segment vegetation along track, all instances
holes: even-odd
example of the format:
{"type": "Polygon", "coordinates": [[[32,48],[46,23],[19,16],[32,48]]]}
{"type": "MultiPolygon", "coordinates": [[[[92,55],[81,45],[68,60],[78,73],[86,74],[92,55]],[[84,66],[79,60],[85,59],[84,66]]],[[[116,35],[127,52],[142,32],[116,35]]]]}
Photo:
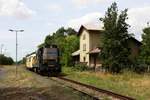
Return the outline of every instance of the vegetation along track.
{"type": "Polygon", "coordinates": [[[93,98],[96,98],[101,100],[102,99],[106,98],[106,97],[111,100],[135,100],[135,99],[130,97],[121,95],[116,93],[113,93],[113,92],[102,89],[89,85],[84,84],[70,79],[62,77],[53,77],[52,79],[59,82],[66,84],[70,87],[74,89],[84,93],[85,94],[90,95],[88,96],[93,96],[93,98]]]}
{"type": "Polygon", "coordinates": [[[83,93],[84,94],[85,94],[93,98],[93,100],[102,100],[106,98],[106,100],[135,100],[135,99],[131,97],[125,96],[109,91],[102,89],[89,85],[78,82],[61,76],[57,76],[56,74],[56,77],[50,77],[50,79],[58,82],[62,84],[67,85],[67,86],[76,90],[83,93]]]}

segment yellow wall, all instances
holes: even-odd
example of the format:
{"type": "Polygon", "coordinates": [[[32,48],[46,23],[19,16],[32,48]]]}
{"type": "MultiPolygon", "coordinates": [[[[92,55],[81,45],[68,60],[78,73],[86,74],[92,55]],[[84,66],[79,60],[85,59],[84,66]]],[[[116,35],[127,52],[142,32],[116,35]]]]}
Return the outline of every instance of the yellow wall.
{"type": "Polygon", "coordinates": [[[89,31],[92,33],[88,33],[90,32],[85,29],[83,29],[80,35],[80,62],[84,62],[84,56],[86,58],[85,61],[86,62],[87,62],[88,67],[90,64],[90,55],[88,53],[93,49],[100,46],[100,33],[93,31],[89,31]],[[86,44],[86,51],[83,50],[83,45],[86,44]],[[84,37],[85,34],[85,39],[83,39],[84,37]]]}
{"type": "Polygon", "coordinates": [[[27,57],[26,58],[26,67],[28,68],[32,68],[33,67],[33,63],[36,62],[34,60],[36,59],[33,59],[36,55],[37,54],[33,54],[27,57]]]}
{"type": "Polygon", "coordinates": [[[100,34],[101,36],[100,32],[93,32],[95,31],[92,32],[88,35],[90,35],[90,45],[89,43],[90,47],[90,51],[91,50],[95,48],[100,47],[100,34]]]}
{"type": "MultiPolygon", "coordinates": [[[[92,50],[98,47],[101,47],[101,42],[100,41],[101,37],[100,39],[101,35],[101,32],[97,31],[90,31],[90,45],[89,43],[90,47],[90,50],[92,50]]],[[[93,59],[92,55],[90,55],[89,66],[94,67],[94,57],[93,59]]],[[[97,57],[96,62],[96,66],[101,66],[101,63],[99,59],[97,57]]]]}
{"type": "MultiPolygon", "coordinates": [[[[100,39],[102,39],[103,35],[102,37],[103,33],[99,31],[87,31],[87,30],[83,28],[80,35],[80,62],[84,62],[84,57],[86,58],[85,61],[85,63],[86,61],[88,66],[93,66],[94,62],[93,64],[93,57],[90,57],[89,52],[93,49],[98,48],[96,47],[101,47],[101,44],[100,39]],[[86,44],[86,51],[83,50],[83,45],[86,44]],[[85,41],[83,38],[85,34],[85,41]]],[[[133,59],[134,61],[134,58],[138,55],[139,51],[139,46],[136,41],[130,40],[129,39],[128,44],[131,49],[131,55],[128,57],[132,60],[133,59]]],[[[97,65],[95,66],[101,66],[101,61],[97,59],[97,65]]]]}
{"type": "Polygon", "coordinates": [[[83,29],[82,33],[80,35],[80,62],[84,62],[84,56],[85,58],[85,63],[86,61],[88,66],[89,64],[89,55],[86,53],[88,53],[90,49],[89,44],[89,35],[87,30],[83,29]],[[83,50],[83,45],[86,44],[86,51],[83,50]],[[83,36],[85,35],[85,40],[83,40],[83,36]]]}

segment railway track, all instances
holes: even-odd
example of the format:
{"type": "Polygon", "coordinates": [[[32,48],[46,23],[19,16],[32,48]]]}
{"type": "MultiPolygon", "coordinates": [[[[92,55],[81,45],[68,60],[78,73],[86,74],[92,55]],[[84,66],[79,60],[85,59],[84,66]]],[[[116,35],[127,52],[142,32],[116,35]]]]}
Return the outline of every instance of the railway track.
{"type": "Polygon", "coordinates": [[[107,97],[111,100],[135,100],[135,99],[130,97],[121,95],[113,92],[102,89],[89,85],[84,84],[70,79],[62,77],[56,77],[51,79],[55,79],[53,80],[61,82],[63,81],[63,83],[68,85],[70,87],[74,89],[84,93],[85,94],[86,94],[90,96],[94,96],[92,97],[97,99],[97,100],[101,99],[100,100],[103,98],[101,97],[107,97]]]}
{"type": "Polygon", "coordinates": [[[103,100],[103,97],[108,97],[108,100],[137,100],[131,97],[121,95],[107,90],[102,89],[89,85],[78,82],[67,78],[58,76],[59,77],[50,77],[50,79],[51,79],[65,85],[67,85],[67,86],[76,90],[83,93],[84,94],[88,95],[94,99],[95,100],[103,100]]]}

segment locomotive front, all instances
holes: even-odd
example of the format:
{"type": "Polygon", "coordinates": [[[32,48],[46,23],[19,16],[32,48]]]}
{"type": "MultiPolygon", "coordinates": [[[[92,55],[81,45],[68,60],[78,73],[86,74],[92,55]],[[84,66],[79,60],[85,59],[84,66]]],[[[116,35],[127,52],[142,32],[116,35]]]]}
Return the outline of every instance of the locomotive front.
{"type": "Polygon", "coordinates": [[[56,47],[47,47],[49,48],[44,48],[43,51],[43,64],[46,70],[46,71],[53,72],[61,72],[61,67],[59,63],[59,49],[56,47]]]}

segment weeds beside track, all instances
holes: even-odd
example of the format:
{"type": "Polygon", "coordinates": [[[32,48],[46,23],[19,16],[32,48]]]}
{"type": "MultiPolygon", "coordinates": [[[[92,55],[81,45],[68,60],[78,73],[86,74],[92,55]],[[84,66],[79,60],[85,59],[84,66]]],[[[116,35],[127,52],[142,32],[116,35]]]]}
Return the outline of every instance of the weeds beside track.
{"type": "Polygon", "coordinates": [[[61,82],[68,85],[70,87],[74,89],[84,93],[85,94],[89,95],[90,96],[94,96],[92,97],[98,100],[99,98],[100,100],[106,98],[111,100],[115,100],[113,99],[118,100],[135,100],[134,98],[126,96],[121,95],[113,92],[102,89],[89,85],[84,84],[70,79],[62,77],[55,77],[51,78],[54,79],[56,81],[61,82]]]}

